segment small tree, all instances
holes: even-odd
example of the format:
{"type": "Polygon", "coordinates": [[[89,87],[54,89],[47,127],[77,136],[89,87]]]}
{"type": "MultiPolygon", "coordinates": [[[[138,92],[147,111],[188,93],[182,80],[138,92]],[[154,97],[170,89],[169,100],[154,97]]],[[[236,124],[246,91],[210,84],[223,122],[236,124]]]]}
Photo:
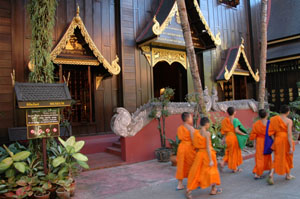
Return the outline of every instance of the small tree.
{"type": "Polygon", "coordinates": [[[205,113],[205,107],[203,97],[203,90],[199,73],[197,61],[194,47],[192,39],[192,35],[189,22],[188,19],[186,7],[185,0],[177,0],[178,9],[181,22],[182,29],[185,42],[186,49],[192,77],[193,81],[194,88],[197,95],[199,106],[202,113],[205,113]]]}
{"type": "Polygon", "coordinates": [[[268,0],[262,0],[261,3],[261,47],[260,66],[260,73],[259,92],[259,109],[263,109],[264,107],[265,94],[266,78],[266,66],[267,46],[267,8],[268,0]]]}
{"type": "Polygon", "coordinates": [[[160,134],[161,146],[161,148],[166,148],[166,138],[165,133],[166,135],[165,127],[165,123],[166,117],[170,116],[169,115],[169,113],[167,109],[167,106],[171,99],[174,95],[174,89],[168,88],[166,88],[159,98],[156,98],[152,99],[152,102],[156,103],[155,104],[152,110],[149,115],[150,118],[156,119],[158,123],[158,127],[157,127],[160,134]]]}

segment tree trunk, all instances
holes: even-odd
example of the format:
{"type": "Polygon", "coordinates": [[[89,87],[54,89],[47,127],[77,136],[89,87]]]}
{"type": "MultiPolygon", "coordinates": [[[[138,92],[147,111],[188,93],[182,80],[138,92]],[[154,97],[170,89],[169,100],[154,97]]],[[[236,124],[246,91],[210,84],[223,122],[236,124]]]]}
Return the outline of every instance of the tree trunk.
{"type": "Polygon", "coordinates": [[[267,10],[268,0],[262,0],[261,3],[261,47],[260,66],[260,73],[259,92],[259,109],[264,109],[265,97],[266,91],[265,93],[266,79],[266,66],[267,46],[267,10]]]}
{"type": "Polygon", "coordinates": [[[177,0],[178,9],[180,17],[182,29],[186,47],[187,55],[192,76],[195,93],[197,93],[199,99],[199,105],[200,103],[202,113],[204,113],[205,109],[203,97],[203,90],[199,73],[197,61],[193,43],[192,38],[190,27],[188,19],[186,7],[185,0],[177,0]]]}

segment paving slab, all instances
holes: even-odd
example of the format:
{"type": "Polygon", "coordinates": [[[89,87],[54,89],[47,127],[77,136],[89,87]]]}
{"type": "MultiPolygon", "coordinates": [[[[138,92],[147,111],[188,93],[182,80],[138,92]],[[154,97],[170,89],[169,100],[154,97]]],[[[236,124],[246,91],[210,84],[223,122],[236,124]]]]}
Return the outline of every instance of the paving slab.
{"type": "MultiPolygon", "coordinates": [[[[169,163],[159,163],[154,160],[141,163],[87,172],[82,173],[78,182],[78,186],[75,199],[90,199],[94,198],[105,199],[184,199],[184,191],[175,191],[177,182],[174,177],[176,169],[175,167],[171,167],[169,163]]],[[[286,181],[283,176],[275,176],[275,185],[271,186],[267,185],[266,180],[254,180],[252,172],[254,164],[254,159],[245,160],[242,166],[244,170],[242,173],[234,174],[226,168],[221,175],[223,194],[215,196],[209,196],[209,189],[201,190],[195,190],[193,193],[193,199],[205,198],[222,199],[240,198],[245,199],[266,199],[270,198],[279,199],[300,199],[300,145],[297,145],[294,157],[294,168],[291,173],[298,178],[291,181],[286,181]]]]}

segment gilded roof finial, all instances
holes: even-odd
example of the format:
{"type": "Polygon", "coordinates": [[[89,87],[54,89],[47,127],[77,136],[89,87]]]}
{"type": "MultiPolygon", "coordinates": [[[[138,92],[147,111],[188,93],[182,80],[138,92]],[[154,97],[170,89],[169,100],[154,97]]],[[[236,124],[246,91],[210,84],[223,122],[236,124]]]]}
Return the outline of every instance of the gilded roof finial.
{"type": "Polygon", "coordinates": [[[241,42],[242,46],[244,43],[244,39],[245,38],[241,37],[241,42]]]}
{"type": "Polygon", "coordinates": [[[79,16],[80,10],[80,8],[78,4],[77,5],[76,15],[79,16]]]}

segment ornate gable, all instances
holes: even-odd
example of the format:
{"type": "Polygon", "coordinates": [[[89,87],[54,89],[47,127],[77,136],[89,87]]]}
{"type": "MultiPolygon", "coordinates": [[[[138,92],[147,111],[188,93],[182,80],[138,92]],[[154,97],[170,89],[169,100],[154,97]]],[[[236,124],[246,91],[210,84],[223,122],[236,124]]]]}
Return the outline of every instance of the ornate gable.
{"type": "Polygon", "coordinates": [[[242,38],[242,42],[239,46],[235,47],[229,49],[226,60],[222,68],[222,69],[216,79],[218,82],[227,81],[233,76],[231,75],[242,75],[247,76],[251,75],[256,82],[260,81],[259,80],[259,75],[258,71],[254,73],[251,66],[250,65],[245,52],[244,49],[244,41],[242,38]]]}
{"type": "Polygon", "coordinates": [[[114,75],[118,75],[121,69],[118,63],[119,58],[116,55],[116,59],[110,64],[104,57],[98,49],[90,36],[87,31],[79,14],[79,8],[78,6],[76,15],[71,22],[67,30],[60,41],[52,51],[51,56],[52,61],[56,64],[84,65],[97,66],[103,64],[104,68],[107,69],[110,74],[114,75]]]}

